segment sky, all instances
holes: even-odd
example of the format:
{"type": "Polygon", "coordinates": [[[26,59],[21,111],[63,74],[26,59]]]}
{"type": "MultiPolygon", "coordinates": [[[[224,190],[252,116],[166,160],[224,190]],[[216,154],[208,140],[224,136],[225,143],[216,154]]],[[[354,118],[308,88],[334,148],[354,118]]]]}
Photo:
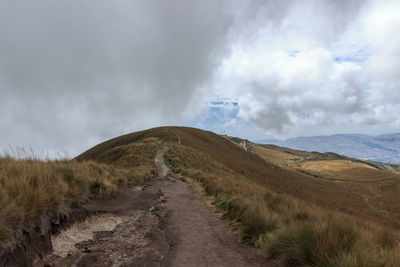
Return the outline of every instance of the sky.
{"type": "Polygon", "coordinates": [[[40,154],[67,153],[74,156],[102,141],[127,133],[163,125],[191,126],[254,140],[343,133],[381,134],[400,131],[400,1],[382,0],[211,0],[197,1],[175,0],[148,0],[144,1],[110,0],[0,0],[0,150],[19,147],[33,150],[40,154]]]}

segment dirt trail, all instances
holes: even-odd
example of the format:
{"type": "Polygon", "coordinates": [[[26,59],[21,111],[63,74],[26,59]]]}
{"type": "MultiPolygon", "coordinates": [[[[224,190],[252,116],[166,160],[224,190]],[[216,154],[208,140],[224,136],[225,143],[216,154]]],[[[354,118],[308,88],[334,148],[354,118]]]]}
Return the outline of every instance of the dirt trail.
{"type": "Polygon", "coordinates": [[[273,266],[253,250],[238,243],[237,239],[230,229],[216,215],[211,207],[207,205],[196,184],[189,184],[178,179],[168,178],[168,169],[163,160],[163,155],[168,148],[166,147],[158,152],[155,160],[158,170],[159,176],[143,187],[127,188],[121,188],[117,198],[112,200],[96,201],[87,204],[85,208],[98,214],[91,217],[84,222],[78,223],[63,231],[56,236],[52,237],[54,252],[45,259],[44,263],[48,266],[273,266]]]}
{"type": "MultiPolygon", "coordinates": [[[[166,237],[170,245],[170,251],[165,263],[168,266],[268,266],[265,259],[262,258],[251,249],[238,243],[235,236],[229,228],[217,217],[212,208],[206,205],[204,197],[200,193],[195,184],[189,184],[178,179],[174,179],[165,184],[162,189],[167,199],[167,200],[162,206],[163,211],[166,215],[164,222],[166,237]]],[[[158,170],[165,170],[166,167],[161,157],[156,162],[158,170]]]]}

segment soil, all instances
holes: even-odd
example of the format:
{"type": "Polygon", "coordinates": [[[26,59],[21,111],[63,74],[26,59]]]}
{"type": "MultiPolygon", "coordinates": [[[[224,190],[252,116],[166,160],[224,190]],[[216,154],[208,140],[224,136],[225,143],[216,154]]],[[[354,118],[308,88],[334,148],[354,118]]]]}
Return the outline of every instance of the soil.
{"type": "MultiPolygon", "coordinates": [[[[168,257],[163,263],[167,266],[274,266],[271,262],[267,262],[266,259],[257,254],[254,249],[251,249],[238,242],[238,238],[232,231],[218,216],[212,206],[206,204],[205,197],[200,193],[199,186],[194,183],[190,183],[186,180],[173,176],[163,182],[162,190],[167,201],[161,207],[163,215],[163,224],[167,240],[170,246],[168,257]]],[[[156,162],[158,169],[165,169],[166,167],[161,157],[156,162]]]]}
{"type": "Polygon", "coordinates": [[[229,227],[220,220],[211,206],[206,205],[204,198],[196,188],[195,184],[186,183],[177,179],[175,182],[170,182],[163,187],[166,196],[168,200],[162,207],[165,211],[167,215],[165,225],[166,236],[170,246],[170,250],[169,255],[166,261],[166,266],[273,266],[253,250],[239,243],[237,235],[234,234],[229,227]]]}
{"type": "Polygon", "coordinates": [[[120,187],[117,198],[109,200],[94,200],[86,204],[82,210],[86,215],[63,230],[57,229],[56,233],[47,238],[47,250],[52,252],[46,256],[42,253],[28,264],[11,263],[10,266],[32,265],[37,266],[274,266],[274,264],[262,257],[254,250],[238,242],[238,236],[219,217],[212,206],[207,204],[206,199],[199,189],[199,185],[169,174],[169,171],[163,160],[163,154],[169,148],[165,147],[157,153],[155,161],[159,175],[143,186],[135,187],[120,187]]]}

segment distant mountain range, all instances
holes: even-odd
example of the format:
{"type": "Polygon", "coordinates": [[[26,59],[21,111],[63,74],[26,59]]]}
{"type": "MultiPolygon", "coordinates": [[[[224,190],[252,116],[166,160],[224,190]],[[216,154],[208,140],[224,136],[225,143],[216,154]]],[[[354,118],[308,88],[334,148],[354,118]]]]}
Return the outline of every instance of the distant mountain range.
{"type": "Polygon", "coordinates": [[[400,163],[400,133],[395,133],[393,134],[389,134],[374,136],[359,134],[339,134],[327,136],[298,137],[286,140],[268,139],[258,141],[258,143],[267,144],[272,144],[299,150],[323,152],[332,152],[351,157],[370,160],[379,162],[400,163]]]}

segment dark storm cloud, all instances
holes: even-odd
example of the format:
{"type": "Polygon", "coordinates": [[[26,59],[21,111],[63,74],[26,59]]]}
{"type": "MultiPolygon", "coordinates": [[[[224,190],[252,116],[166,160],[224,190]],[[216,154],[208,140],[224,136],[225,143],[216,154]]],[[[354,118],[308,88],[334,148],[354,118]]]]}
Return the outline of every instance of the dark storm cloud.
{"type": "Polygon", "coordinates": [[[206,84],[217,62],[229,24],[222,2],[214,1],[76,1],[0,1],[0,8],[0,129],[0,147],[8,144],[78,151],[102,139],[127,131],[169,122],[175,123],[181,119],[189,106],[196,105],[196,98],[202,95],[202,86],[206,84]]]}

